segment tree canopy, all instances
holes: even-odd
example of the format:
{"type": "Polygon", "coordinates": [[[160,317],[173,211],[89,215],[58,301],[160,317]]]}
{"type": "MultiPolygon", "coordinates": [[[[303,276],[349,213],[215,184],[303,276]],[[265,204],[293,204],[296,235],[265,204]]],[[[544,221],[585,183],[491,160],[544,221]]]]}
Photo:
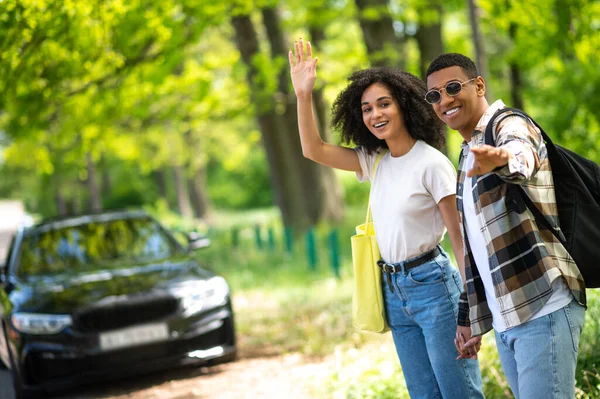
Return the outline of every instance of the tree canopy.
{"type": "MultiPolygon", "coordinates": [[[[583,0],[482,0],[475,2],[429,0],[332,0],[248,1],[167,0],[153,3],[136,0],[87,1],[1,0],[0,5],[0,167],[5,178],[0,184],[0,196],[23,197],[32,211],[47,214],[120,206],[154,204],[161,200],[181,213],[202,218],[212,208],[249,208],[277,204],[293,225],[308,217],[311,223],[334,215],[326,210],[329,202],[342,200],[326,195],[302,212],[289,209],[306,206],[293,198],[314,188],[310,181],[320,181],[332,191],[340,183],[320,169],[308,170],[296,152],[295,104],[287,72],[287,50],[299,35],[313,41],[319,60],[317,116],[324,138],[337,141],[327,133],[329,107],[351,72],[374,64],[400,67],[421,76],[427,63],[440,52],[453,51],[480,58],[489,72],[485,78],[493,95],[512,105],[522,106],[559,142],[597,161],[600,124],[600,76],[597,72],[600,42],[600,4],[583,0]],[[255,29],[256,48],[246,55],[237,23],[243,19],[255,29]],[[474,29],[480,33],[482,50],[476,52],[474,29]]],[[[450,136],[449,157],[455,157],[457,142],[450,136]]],[[[353,190],[344,182],[346,192],[353,190]]]]}

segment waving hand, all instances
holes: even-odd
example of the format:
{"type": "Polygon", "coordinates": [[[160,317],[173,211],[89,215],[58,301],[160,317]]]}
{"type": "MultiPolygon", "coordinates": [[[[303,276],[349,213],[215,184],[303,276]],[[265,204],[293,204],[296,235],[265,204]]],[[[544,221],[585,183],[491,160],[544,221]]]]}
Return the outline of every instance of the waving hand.
{"type": "Polygon", "coordinates": [[[316,77],[316,65],[319,58],[312,58],[312,50],[310,42],[306,42],[306,52],[303,39],[299,37],[299,40],[294,43],[294,53],[290,50],[288,55],[291,73],[291,77],[295,93],[299,97],[311,94],[314,88],[316,77]]]}

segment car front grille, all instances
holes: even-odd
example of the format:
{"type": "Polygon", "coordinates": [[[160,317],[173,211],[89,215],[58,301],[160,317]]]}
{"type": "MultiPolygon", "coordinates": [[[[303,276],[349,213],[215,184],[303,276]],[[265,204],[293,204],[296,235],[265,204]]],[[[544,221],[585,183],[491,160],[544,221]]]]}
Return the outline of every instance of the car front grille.
{"type": "Polygon", "coordinates": [[[193,351],[207,349],[217,346],[222,346],[228,348],[234,348],[236,343],[232,317],[226,317],[221,328],[187,339],[179,339],[131,348],[127,348],[114,352],[101,353],[89,357],[77,358],[63,357],[59,354],[51,357],[45,357],[42,353],[34,351],[26,356],[25,364],[30,383],[37,384],[63,379],[72,383],[77,382],[85,382],[80,377],[86,376],[91,381],[102,375],[122,376],[129,372],[135,373],[140,367],[159,368],[168,367],[178,362],[188,359],[187,354],[193,351]],[[163,364],[161,360],[170,360],[174,363],[168,362],[163,364]]]}
{"type": "Polygon", "coordinates": [[[85,332],[98,332],[122,328],[161,319],[173,314],[177,311],[179,304],[179,300],[169,295],[149,295],[129,298],[125,300],[120,300],[105,304],[96,305],[76,311],[73,315],[73,320],[74,326],[78,331],[85,332]]]}

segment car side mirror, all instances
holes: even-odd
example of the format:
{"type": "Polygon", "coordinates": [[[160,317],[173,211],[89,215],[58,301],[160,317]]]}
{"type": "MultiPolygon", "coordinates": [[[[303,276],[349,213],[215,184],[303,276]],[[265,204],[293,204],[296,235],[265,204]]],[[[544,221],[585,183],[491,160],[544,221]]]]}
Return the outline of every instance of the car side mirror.
{"type": "Polygon", "coordinates": [[[200,234],[196,232],[192,232],[187,235],[188,243],[188,251],[199,250],[197,249],[205,248],[210,246],[211,242],[209,238],[200,234]]]}

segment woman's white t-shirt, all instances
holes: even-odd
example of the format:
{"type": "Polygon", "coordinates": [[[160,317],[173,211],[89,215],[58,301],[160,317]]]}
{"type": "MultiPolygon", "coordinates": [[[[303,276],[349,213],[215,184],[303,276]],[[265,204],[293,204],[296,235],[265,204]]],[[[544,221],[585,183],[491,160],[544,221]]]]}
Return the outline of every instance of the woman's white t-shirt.
{"type": "Polygon", "coordinates": [[[374,151],[371,155],[362,147],[355,147],[360,163],[362,172],[356,174],[360,182],[372,181],[370,200],[377,240],[382,257],[386,261],[392,263],[403,261],[417,256],[434,248],[441,241],[446,230],[442,216],[437,205],[444,197],[456,194],[456,171],[449,159],[436,149],[419,139],[408,153],[399,157],[392,157],[389,151],[382,157],[377,167],[374,180],[372,174],[375,162],[379,154],[374,151]]]}

